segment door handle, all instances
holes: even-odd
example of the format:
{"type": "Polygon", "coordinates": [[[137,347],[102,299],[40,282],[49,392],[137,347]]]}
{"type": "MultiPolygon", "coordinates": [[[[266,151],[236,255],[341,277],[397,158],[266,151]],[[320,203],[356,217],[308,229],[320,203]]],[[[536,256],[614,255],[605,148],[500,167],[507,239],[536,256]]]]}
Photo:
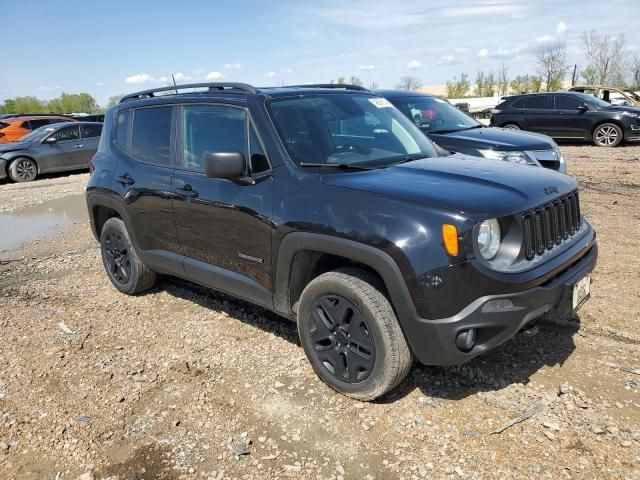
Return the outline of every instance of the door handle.
{"type": "Polygon", "coordinates": [[[122,184],[123,185],[131,185],[135,183],[135,181],[130,177],[128,173],[125,173],[125,174],[116,178],[117,182],[122,184]]]}
{"type": "Polygon", "coordinates": [[[74,148],[82,148],[85,146],[82,144],[77,144],[79,145],[75,145],[74,148]]]}
{"type": "Polygon", "coordinates": [[[178,193],[181,196],[185,198],[194,198],[198,197],[198,192],[194,190],[193,189],[190,184],[185,184],[185,185],[181,187],[177,187],[178,193]]]}

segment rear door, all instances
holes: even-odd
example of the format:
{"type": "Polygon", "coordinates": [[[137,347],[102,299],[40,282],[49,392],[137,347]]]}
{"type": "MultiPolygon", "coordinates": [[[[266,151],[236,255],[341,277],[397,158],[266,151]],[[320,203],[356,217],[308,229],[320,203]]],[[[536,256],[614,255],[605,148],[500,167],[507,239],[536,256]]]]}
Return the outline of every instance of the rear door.
{"type": "Polygon", "coordinates": [[[553,136],[550,125],[553,115],[553,111],[552,96],[544,94],[535,94],[526,98],[523,105],[524,115],[524,129],[553,136]]]}
{"type": "Polygon", "coordinates": [[[88,167],[93,156],[97,150],[102,130],[102,124],[83,124],[81,127],[82,148],[80,148],[80,159],[81,163],[77,166],[80,168],[88,167]]]}
{"type": "Polygon", "coordinates": [[[55,143],[48,143],[45,139],[38,147],[38,158],[36,158],[40,172],[54,171],[58,171],[75,168],[80,162],[81,154],[80,150],[82,146],[80,134],[80,127],[77,125],[71,125],[59,129],[47,138],[55,138],[55,143]]]}
{"type": "Polygon", "coordinates": [[[179,247],[173,218],[172,177],[174,158],[174,146],[172,140],[174,107],[164,105],[119,111],[117,119],[115,142],[120,153],[113,179],[113,188],[121,197],[127,212],[129,223],[136,245],[140,250],[166,257],[166,252],[176,253],[179,247]]]}
{"type": "Polygon", "coordinates": [[[590,116],[589,111],[580,110],[580,107],[589,107],[571,95],[559,94],[553,95],[555,105],[553,118],[550,122],[550,127],[553,132],[553,136],[557,138],[578,139],[590,138],[590,116]]]}

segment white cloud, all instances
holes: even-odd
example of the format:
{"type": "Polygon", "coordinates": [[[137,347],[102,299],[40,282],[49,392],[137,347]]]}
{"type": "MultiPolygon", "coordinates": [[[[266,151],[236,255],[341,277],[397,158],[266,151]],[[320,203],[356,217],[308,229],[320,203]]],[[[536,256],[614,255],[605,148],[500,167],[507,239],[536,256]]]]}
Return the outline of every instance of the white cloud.
{"type": "Polygon", "coordinates": [[[277,74],[275,71],[265,72],[264,76],[268,78],[272,78],[278,75],[277,74]]]}
{"type": "Polygon", "coordinates": [[[442,9],[441,15],[446,18],[471,17],[485,16],[512,15],[512,16],[521,15],[525,12],[527,8],[525,5],[506,2],[488,2],[484,4],[452,7],[442,9]]]}
{"type": "Polygon", "coordinates": [[[416,69],[421,67],[421,62],[417,60],[413,59],[407,63],[406,67],[410,69],[416,69]]]}
{"type": "Polygon", "coordinates": [[[360,70],[374,70],[375,68],[375,66],[373,65],[362,65],[357,68],[360,70]]]}
{"type": "Polygon", "coordinates": [[[554,36],[550,35],[544,35],[536,38],[536,42],[541,43],[548,43],[552,42],[556,40],[554,36]]]}
{"type": "Polygon", "coordinates": [[[559,21],[561,22],[558,22],[555,28],[557,34],[561,35],[562,34],[568,29],[568,25],[563,21],[559,21]]]}
{"type": "Polygon", "coordinates": [[[98,82],[97,81],[96,86],[100,87],[105,85],[105,83],[103,82],[98,82]]]}
{"type": "Polygon", "coordinates": [[[221,72],[215,71],[211,71],[213,72],[209,72],[206,77],[207,80],[219,80],[225,78],[225,74],[224,76],[221,72]]]}
{"type": "Polygon", "coordinates": [[[125,83],[134,85],[138,85],[147,83],[151,83],[155,81],[156,79],[152,76],[148,74],[144,73],[142,74],[138,74],[128,77],[125,79],[125,83]]]}
{"type": "Polygon", "coordinates": [[[239,63],[228,63],[224,65],[224,69],[233,70],[238,70],[242,68],[242,65],[239,63]]]}
{"type": "Polygon", "coordinates": [[[284,74],[289,74],[293,73],[293,70],[290,68],[284,68],[280,69],[280,72],[284,74]]]}
{"type": "Polygon", "coordinates": [[[62,88],[61,86],[41,86],[37,87],[37,90],[44,91],[51,91],[58,90],[62,88]]]}
{"type": "Polygon", "coordinates": [[[453,55],[447,55],[442,57],[437,61],[438,66],[439,65],[450,65],[454,63],[455,61],[455,56],[453,55]]]}
{"type": "Polygon", "coordinates": [[[487,57],[489,53],[488,50],[489,49],[483,48],[478,52],[478,56],[482,58],[487,57]]]}
{"type": "Polygon", "coordinates": [[[470,51],[470,48],[464,47],[457,47],[453,50],[457,53],[466,53],[470,51]]]}
{"type": "Polygon", "coordinates": [[[174,74],[174,79],[175,77],[176,82],[183,81],[187,81],[192,80],[193,77],[186,75],[181,72],[179,72],[174,74]]]}

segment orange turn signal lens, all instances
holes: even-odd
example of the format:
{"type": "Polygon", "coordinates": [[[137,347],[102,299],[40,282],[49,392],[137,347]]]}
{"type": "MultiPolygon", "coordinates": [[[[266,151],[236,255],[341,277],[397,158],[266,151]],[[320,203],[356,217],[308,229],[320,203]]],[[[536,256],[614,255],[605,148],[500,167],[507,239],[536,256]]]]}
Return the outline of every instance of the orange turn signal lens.
{"type": "Polygon", "coordinates": [[[442,228],[442,232],[443,242],[446,250],[449,255],[454,256],[458,256],[459,252],[458,237],[458,232],[456,226],[449,224],[443,224],[442,228]]]}

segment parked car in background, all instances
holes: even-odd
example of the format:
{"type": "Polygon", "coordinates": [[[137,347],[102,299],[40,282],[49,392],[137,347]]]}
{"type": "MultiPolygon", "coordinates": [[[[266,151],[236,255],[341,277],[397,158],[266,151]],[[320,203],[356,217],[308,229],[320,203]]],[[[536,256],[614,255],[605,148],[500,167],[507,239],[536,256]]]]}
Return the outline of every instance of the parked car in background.
{"type": "Polygon", "coordinates": [[[622,106],[631,106],[640,107],[640,96],[632,90],[624,88],[611,87],[598,85],[586,85],[584,86],[575,86],[570,88],[569,91],[584,93],[594,96],[613,105],[622,106]]]}
{"type": "Polygon", "coordinates": [[[615,147],[625,140],[640,140],[640,108],[620,106],[614,106],[591,95],[575,92],[557,92],[555,93],[537,93],[513,96],[508,98],[494,109],[491,121],[492,126],[501,127],[518,130],[526,130],[547,135],[557,139],[584,140],[593,142],[596,146],[615,147]]]}
{"type": "Polygon", "coordinates": [[[12,116],[0,119],[0,143],[16,142],[32,131],[44,126],[64,122],[77,121],[69,117],[58,115],[30,115],[28,116],[12,116]]]}
{"type": "Polygon", "coordinates": [[[8,177],[15,182],[25,182],[34,180],[38,174],[88,168],[91,160],[97,149],[102,129],[102,124],[93,122],[66,122],[58,124],[43,126],[25,136],[18,142],[0,145],[0,179],[8,177]]]}
{"type": "Polygon", "coordinates": [[[565,173],[566,164],[555,142],[550,137],[524,132],[518,132],[486,127],[445,100],[435,96],[422,93],[390,90],[376,92],[385,97],[404,114],[413,120],[420,130],[439,146],[449,151],[492,159],[545,167],[565,173]]]}

